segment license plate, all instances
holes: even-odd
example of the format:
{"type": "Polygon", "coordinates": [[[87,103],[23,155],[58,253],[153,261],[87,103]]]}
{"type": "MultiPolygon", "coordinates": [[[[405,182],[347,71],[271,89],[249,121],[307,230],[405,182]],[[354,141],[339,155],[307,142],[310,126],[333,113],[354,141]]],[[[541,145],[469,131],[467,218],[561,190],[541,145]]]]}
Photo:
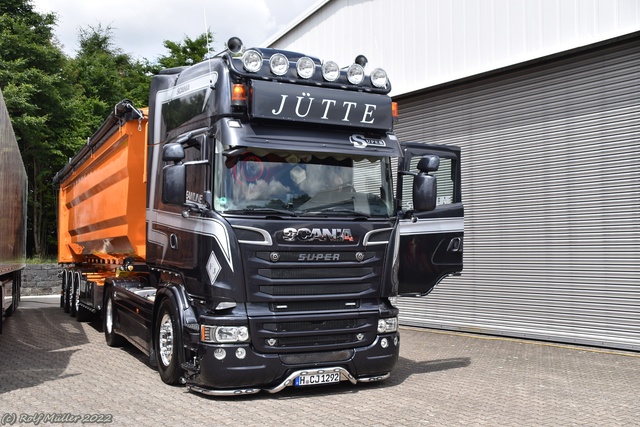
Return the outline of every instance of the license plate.
{"type": "Polygon", "coordinates": [[[295,379],[294,386],[304,386],[325,384],[336,383],[340,381],[340,373],[334,372],[329,373],[315,374],[301,375],[295,379]]]}

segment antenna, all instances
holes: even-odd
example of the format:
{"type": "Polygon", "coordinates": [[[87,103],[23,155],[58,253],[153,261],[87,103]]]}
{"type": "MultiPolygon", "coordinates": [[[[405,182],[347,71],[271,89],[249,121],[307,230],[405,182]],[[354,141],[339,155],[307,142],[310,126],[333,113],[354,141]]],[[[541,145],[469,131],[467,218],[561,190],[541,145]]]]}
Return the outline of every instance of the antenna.
{"type": "Polygon", "coordinates": [[[213,88],[214,84],[212,76],[211,60],[212,56],[211,45],[209,38],[209,26],[208,28],[207,19],[206,8],[207,7],[203,8],[204,13],[205,33],[207,49],[206,59],[208,63],[209,71],[210,83],[210,87],[213,88]]]}

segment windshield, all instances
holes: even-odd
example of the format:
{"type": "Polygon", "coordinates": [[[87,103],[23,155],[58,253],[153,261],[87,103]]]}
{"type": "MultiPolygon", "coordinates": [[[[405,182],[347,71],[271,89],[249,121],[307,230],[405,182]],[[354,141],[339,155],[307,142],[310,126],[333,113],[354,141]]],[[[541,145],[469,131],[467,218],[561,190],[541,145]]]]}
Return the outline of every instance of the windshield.
{"type": "Polygon", "coordinates": [[[231,213],[277,213],[289,215],[328,215],[378,217],[390,217],[392,210],[392,186],[389,158],[322,154],[258,150],[236,150],[218,156],[214,202],[216,211],[231,213]]]}

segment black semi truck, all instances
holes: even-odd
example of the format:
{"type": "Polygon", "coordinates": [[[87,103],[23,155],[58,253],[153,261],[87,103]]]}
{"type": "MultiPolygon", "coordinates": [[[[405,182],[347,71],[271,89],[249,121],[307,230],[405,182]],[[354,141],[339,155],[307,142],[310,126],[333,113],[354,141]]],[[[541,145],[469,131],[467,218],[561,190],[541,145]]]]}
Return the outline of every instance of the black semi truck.
{"type": "Polygon", "coordinates": [[[426,295],[444,277],[462,271],[463,208],[460,191],[460,152],[457,147],[399,142],[393,132],[396,108],[388,94],[392,86],[382,68],[366,72],[364,56],[346,68],[299,53],[261,48],[245,49],[235,37],[224,52],[193,66],[164,70],[152,78],[148,112],[123,100],[87,144],[54,179],[59,184],[59,260],[64,267],[61,306],[82,320],[101,314],[108,346],[117,346],[126,339],[146,354],[167,384],[185,384],[190,390],[210,395],[235,395],[346,381],[354,383],[387,379],[398,359],[400,342],[397,301],[398,295],[426,295]]]}

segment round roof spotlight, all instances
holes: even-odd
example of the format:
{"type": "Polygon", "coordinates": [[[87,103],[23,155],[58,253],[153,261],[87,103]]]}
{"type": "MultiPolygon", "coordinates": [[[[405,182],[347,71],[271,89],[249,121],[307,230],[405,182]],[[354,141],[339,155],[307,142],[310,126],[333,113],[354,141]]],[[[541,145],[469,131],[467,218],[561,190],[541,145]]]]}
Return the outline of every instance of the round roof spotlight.
{"type": "Polygon", "coordinates": [[[233,37],[228,40],[227,45],[227,49],[233,53],[238,53],[242,50],[243,46],[242,40],[237,37],[233,37]]]}
{"type": "Polygon", "coordinates": [[[242,57],[242,62],[244,67],[246,71],[255,73],[255,72],[259,71],[262,65],[262,56],[257,50],[250,49],[245,52],[242,57]]]}
{"type": "Polygon", "coordinates": [[[365,76],[364,69],[361,65],[357,64],[352,64],[347,70],[347,77],[348,81],[352,84],[357,85],[361,84],[364,80],[365,76]]]}
{"type": "Polygon", "coordinates": [[[274,75],[281,76],[286,74],[289,68],[289,60],[285,55],[280,53],[276,53],[271,57],[269,62],[271,71],[274,75]]]}
{"type": "Polygon", "coordinates": [[[340,69],[337,63],[333,61],[327,61],[322,64],[322,73],[323,77],[326,81],[333,82],[339,78],[340,74],[340,69]]]}
{"type": "Polygon", "coordinates": [[[315,64],[311,58],[307,57],[301,57],[297,62],[296,67],[299,77],[306,79],[308,79],[312,77],[315,70],[315,64]]]}
{"type": "Polygon", "coordinates": [[[371,82],[375,87],[383,89],[387,87],[388,81],[387,75],[385,71],[384,70],[380,68],[375,68],[371,74],[370,79],[371,77],[371,82]]]}

